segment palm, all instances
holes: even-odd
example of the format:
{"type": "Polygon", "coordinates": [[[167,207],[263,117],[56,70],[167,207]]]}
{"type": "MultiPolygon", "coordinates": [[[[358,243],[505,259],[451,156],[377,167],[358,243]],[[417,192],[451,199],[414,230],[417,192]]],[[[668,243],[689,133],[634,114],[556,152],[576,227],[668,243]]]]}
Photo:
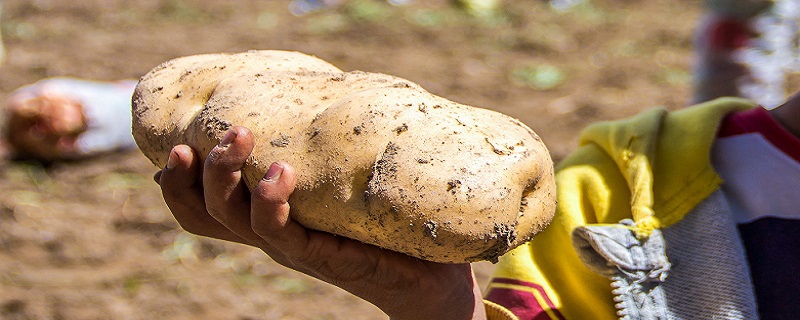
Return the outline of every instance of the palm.
{"type": "Polygon", "coordinates": [[[350,239],[308,229],[291,219],[288,199],[294,189],[296,176],[293,168],[285,163],[273,163],[266,175],[249,191],[242,180],[240,170],[253,148],[253,137],[249,130],[236,126],[211,152],[202,166],[199,158],[186,146],[178,146],[171,151],[167,168],[157,173],[156,179],[161,185],[165,200],[179,223],[188,231],[201,235],[243,243],[258,247],[279,263],[342,288],[376,305],[388,314],[398,318],[471,318],[482,313],[480,296],[469,264],[443,264],[425,261],[350,239]]]}

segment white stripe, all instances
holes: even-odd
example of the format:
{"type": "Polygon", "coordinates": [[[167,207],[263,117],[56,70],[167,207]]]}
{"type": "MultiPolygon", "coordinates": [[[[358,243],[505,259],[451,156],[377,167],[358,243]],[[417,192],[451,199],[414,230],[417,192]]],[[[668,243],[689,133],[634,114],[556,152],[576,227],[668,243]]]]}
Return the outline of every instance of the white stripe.
{"type": "Polygon", "coordinates": [[[734,220],[738,223],[744,223],[751,222],[764,217],[773,217],[800,220],[800,163],[782,152],[771,144],[758,133],[752,133],[718,139],[713,149],[712,160],[714,167],[724,180],[722,190],[730,202],[734,220]]]}

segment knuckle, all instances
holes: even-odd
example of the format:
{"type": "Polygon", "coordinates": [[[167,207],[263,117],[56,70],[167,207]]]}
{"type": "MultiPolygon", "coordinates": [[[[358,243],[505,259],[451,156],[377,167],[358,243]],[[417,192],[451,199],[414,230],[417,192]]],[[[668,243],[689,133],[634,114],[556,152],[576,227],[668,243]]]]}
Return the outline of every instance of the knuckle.
{"type": "Polygon", "coordinates": [[[181,228],[185,231],[191,234],[202,236],[206,236],[206,234],[204,234],[204,229],[199,226],[196,224],[189,222],[179,220],[178,222],[181,228]]]}
{"type": "Polygon", "coordinates": [[[230,219],[228,217],[225,213],[224,211],[220,210],[210,207],[209,206],[207,210],[210,216],[219,222],[224,225],[227,225],[230,219]]]}
{"type": "Polygon", "coordinates": [[[292,257],[292,262],[297,265],[302,266],[309,269],[325,273],[326,269],[326,264],[322,254],[322,246],[318,245],[310,245],[300,252],[295,253],[292,257]]]}
{"type": "Polygon", "coordinates": [[[262,238],[266,239],[270,237],[270,233],[267,229],[266,227],[261,224],[252,223],[251,227],[252,231],[258,236],[262,238]]]}
{"type": "Polygon", "coordinates": [[[184,205],[185,203],[184,197],[180,196],[180,192],[176,191],[176,188],[171,188],[171,184],[170,186],[165,180],[162,186],[162,195],[166,203],[171,206],[178,205],[184,205]]]}

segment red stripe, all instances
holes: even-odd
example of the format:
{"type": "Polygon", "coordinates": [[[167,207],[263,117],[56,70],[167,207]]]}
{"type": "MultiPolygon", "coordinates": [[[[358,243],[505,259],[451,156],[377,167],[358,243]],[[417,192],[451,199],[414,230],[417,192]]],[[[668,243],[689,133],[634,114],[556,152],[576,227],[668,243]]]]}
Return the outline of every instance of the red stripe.
{"type": "Polygon", "coordinates": [[[555,317],[555,319],[565,319],[557,309],[548,296],[543,287],[534,283],[505,278],[494,278],[491,283],[507,284],[526,287],[532,290],[520,290],[516,289],[499,287],[490,285],[490,289],[485,298],[506,308],[522,320],[553,320],[545,310],[549,310],[555,317]],[[532,292],[534,291],[538,292],[540,297],[544,298],[545,305],[544,307],[532,292]]]}
{"type": "Polygon", "coordinates": [[[721,126],[718,137],[728,137],[741,134],[752,133],[759,133],[774,146],[800,163],[800,138],[793,135],[778,123],[769,113],[766,109],[759,107],[754,109],[738,112],[730,115],[726,117],[721,126]]]}
{"type": "Polygon", "coordinates": [[[748,43],[753,33],[746,22],[738,19],[728,18],[717,22],[711,29],[710,41],[712,48],[718,49],[731,50],[745,47],[748,43]]]}

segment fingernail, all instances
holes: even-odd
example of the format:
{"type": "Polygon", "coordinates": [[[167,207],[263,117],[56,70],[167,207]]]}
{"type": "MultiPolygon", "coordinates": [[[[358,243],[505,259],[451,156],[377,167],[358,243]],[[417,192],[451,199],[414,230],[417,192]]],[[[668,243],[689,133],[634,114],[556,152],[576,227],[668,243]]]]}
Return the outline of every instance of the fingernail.
{"type": "Polygon", "coordinates": [[[267,172],[264,177],[265,182],[266,181],[271,182],[277,181],[280,177],[284,168],[279,164],[275,162],[270,165],[270,166],[267,172]]]}
{"type": "Polygon", "coordinates": [[[237,132],[233,129],[229,129],[220,142],[219,146],[222,147],[227,147],[234,141],[237,136],[237,132]]]}
{"type": "Polygon", "coordinates": [[[178,158],[178,157],[174,151],[170,151],[167,162],[166,167],[169,170],[173,169],[177,164],[178,158]]]}

